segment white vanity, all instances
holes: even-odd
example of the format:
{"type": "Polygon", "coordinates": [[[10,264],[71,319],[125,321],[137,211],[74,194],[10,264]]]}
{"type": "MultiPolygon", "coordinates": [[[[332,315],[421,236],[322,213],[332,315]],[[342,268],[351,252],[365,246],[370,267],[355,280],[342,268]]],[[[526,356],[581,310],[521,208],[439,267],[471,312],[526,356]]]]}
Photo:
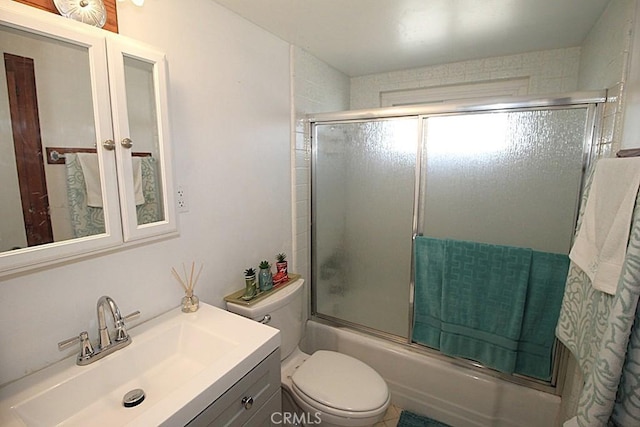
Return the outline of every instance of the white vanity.
{"type": "Polygon", "coordinates": [[[268,425],[272,414],[281,411],[280,382],[280,336],[278,330],[201,302],[198,312],[186,314],[178,308],[129,330],[132,344],[87,366],[77,366],[75,354],[47,368],[23,378],[0,389],[0,425],[9,427],[57,425],[80,426],[180,426],[268,425]],[[137,406],[125,407],[122,400],[128,392],[137,389],[144,390],[145,398],[137,406]]]}

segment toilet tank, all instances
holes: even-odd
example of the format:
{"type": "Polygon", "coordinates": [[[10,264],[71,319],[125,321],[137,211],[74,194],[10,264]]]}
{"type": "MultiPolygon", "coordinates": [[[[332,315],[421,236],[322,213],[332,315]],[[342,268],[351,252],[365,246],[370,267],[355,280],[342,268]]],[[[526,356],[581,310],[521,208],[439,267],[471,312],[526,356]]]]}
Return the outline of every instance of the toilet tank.
{"type": "Polygon", "coordinates": [[[279,329],[281,333],[281,360],[284,360],[298,345],[302,336],[302,330],[304,322],[303,315],[304,299],[303,301],[304,280],[299,278],[296,282],[290,283],[279,289],[252,305],[243,305],[230,302],[227,302],[227,310],[234,313],[250,318],[254,320],[263,322],[268,325],[279,329]]]}

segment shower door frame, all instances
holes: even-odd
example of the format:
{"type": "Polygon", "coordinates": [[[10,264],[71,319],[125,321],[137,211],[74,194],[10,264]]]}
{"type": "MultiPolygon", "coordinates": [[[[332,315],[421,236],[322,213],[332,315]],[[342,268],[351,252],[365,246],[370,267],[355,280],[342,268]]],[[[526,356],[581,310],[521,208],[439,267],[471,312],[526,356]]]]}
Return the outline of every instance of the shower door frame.
{"type": "Polygon", "coordinates": [[[415,118],[418,129],[417,135],[418,141],[416,154],[412,227],[413,227],[412,239],[421,234],[420,223],[421,206],[423,201],[422,184],[426,173],[423,169],[424,155],[423,151],[424,121],[430,117],[485,112],[510,112],[549,109],[587,108],[586,128],[583,144],[582,177],[574,215],[574,228],[577,220],[582,190],[587,171],[597,155],[597,148],[601,133],[604,105],[607,100],[607,90],[602,91],[574,92],[551,97],[541,97],[531,96],[523,97],[493,98],[471,101],[424,105],[391,107],[307,115],[305,130],[308,134],[311,150],[311,183],[310,187],[311,211],[311,236],[310,243],[311,279],[311,319],[334,326],[344,326],[406,346],[414,350],[467,368],[480,370],[485,374],[539,390],[555,394],[561,393],[566,370],[567,350],[556,341],[553,359],[554,366],[551,381],[544,381],[529,377],[501,373],[470,360],[447,356],[438,351],[416,343],[412,342],[414,299],[414,262],[412,249],[408,307],[409,313],[408,334],[406,338],[317,312],[317,290],[313,279],[318,267],[313,255],[316,239],[316,202],[313,191],[317,181],[315,167],[317,160],[317,144],[316,125],[341,124],[398,118],[415,118]]]}

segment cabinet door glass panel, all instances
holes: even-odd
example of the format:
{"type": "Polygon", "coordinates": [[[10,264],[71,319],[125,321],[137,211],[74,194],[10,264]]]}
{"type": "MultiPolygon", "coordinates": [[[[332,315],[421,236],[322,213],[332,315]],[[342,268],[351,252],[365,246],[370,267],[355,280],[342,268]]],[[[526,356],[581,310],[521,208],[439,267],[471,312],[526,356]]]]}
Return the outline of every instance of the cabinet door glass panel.
{"type": "Polygon", "coordinates": [[[165,220],[161,174],[161,164],[159,160],[161,155],[158,120],[157,101],[155,93],[154,64],[124,55],[124,69],[129,133],[132,146],[132,166],[137,222],[138,226],[165,220]]]}
{"type": "Polygon", "coordinates": [[[53,38],[38,35],[0,24],[0,49],[3,53],[0,68],[0,213],[0,252],[8,251],[105,233],[101,176],[96,148],[97,137],[91,75],[89,48],[53,38]]]}

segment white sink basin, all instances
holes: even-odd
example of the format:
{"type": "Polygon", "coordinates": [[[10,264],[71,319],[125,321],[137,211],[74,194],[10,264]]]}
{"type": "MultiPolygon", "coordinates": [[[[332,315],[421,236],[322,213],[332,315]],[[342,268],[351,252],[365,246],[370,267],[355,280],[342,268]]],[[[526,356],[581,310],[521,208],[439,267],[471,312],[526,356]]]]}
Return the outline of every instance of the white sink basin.
{"type": "Polygon", "coordinates": [[[130,330],[133,341],[130,345],[87,366],[77,366],[73,356],[0,389],[0,426],[48,426],[57,425],[72,426],[101,425],[118,426],[183,425],[191,420],[280,345],[280,337],[276,330],[201,302],[198,312],[185,314],[178,308],[130,330]],[[138,406],[127,408],[122,405],[123,395],[134,389],[143,389],[146,397],[138,406]]]}

